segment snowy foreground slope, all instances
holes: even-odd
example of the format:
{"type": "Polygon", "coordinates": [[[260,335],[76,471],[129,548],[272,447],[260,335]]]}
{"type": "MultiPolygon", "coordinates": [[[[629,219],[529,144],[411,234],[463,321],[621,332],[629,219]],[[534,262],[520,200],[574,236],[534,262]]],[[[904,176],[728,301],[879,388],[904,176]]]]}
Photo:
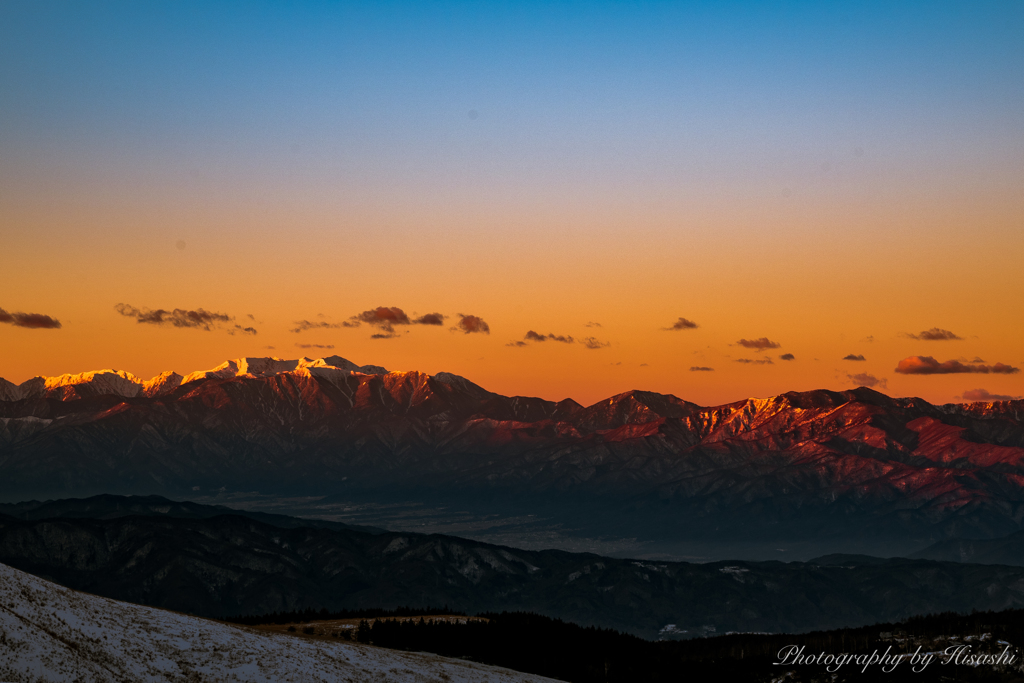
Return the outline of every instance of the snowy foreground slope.
{"type": "Polygon", "coordinates": [[[317,641],[235,627],[171,612],[124,603],[74,591],[0,564],[0,682],[44,681],[324,681],[425,682],[429,681],[505,683],[552,680],[527,674],[426,654],[406,653],[357,644],[317,641]]]}

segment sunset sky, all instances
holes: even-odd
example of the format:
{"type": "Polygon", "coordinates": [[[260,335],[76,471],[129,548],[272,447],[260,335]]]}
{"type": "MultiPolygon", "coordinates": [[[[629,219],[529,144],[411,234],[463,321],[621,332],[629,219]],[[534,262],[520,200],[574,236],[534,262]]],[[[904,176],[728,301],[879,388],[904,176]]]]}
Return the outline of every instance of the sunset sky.
{"type": "Polygon", "coordinates": [[[887,394],[943,401],[1024,394],[1024,140],[1024,2],[732,3],[150,2],[60,3],[28,0],[0,3],[0,376],[17,383],[38,376],[114,367],[147,378],[167,369],[185,373],[241,356],[316,357],[334,354],[391,369],[456,372],[495,392],[590,402],[633,388],[669,393],[706,405],[797,390],[873,385],[887,394]]]}

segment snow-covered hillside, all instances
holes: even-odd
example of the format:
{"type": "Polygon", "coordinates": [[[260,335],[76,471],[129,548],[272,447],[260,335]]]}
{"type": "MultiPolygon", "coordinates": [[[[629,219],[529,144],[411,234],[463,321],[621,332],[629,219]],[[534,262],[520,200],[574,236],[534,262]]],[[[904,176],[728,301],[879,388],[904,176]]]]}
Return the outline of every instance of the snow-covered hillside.
{"type": "Polygon", "coordinates": [[[552,680],[511,671],[427,654],[408,653],[345,642],[334,643],[246,629],[166,611],[124,603],[74,591],[0,564],[0,682],[48,681],[324,681],[425,682],[429,681],[505,683],[552,680]]]}

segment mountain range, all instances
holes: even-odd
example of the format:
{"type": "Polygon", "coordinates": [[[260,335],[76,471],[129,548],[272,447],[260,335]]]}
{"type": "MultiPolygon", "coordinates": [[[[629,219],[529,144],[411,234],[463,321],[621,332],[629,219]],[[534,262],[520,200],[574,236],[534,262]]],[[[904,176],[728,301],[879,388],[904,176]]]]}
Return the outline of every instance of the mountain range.
{"type": "Polygon", "coordinates": [[[833,554],[806,562],[722,562],[702,563],[641,561],[554,550],[529,551],[436,534],[370,533],[352,529],[303,526],[303,520],[275,518],[272,523],[195,505],[187,517],[170,501],[105,498],[98,500],[65,500],[48,508],[64,516],[38,519],[28,505],[21,508],[28,520],[0,515],[0,562],[72,588],[120,600],[215,618],[294,611],[443,606],[467,613],[529,611],[583,625],[611,628],[648,638],[703,635],[728,631],[797,632],[870,624],[941,611],[999,610],[1024,607],[1024,567],[833,554]],[[122,512],[134,506],[141,514],[111,516],[112,503],[121,503],[122,512]]]}
{"type": "MultiPolygon", "coordinates": [[[[334,356],[316,359],[244,358],[183,376],[166,372],[146,382],[124,372],[110,370],[0,384],[0,495],[6,501],[112,493],[197,497],[249,492],[265,496],[373,506],[412,504],[460,511],[474,518],[521,519],[529,515],[566,535],[626,539],[668,549],[664,557],[685,557],[672,543],[808,544],[812,547],[890,554],[914,551],[944,538],[994,538],[1020,530],[1024,510],[1024,401],[934,405],[917,398],[893,398],[864,387],[848,391],[811,390],[705,408],[670,395],[631,390],[591,405],[496,394],[451,373],[390,372],[334,356]]],[[[358,520],[374,527],[380,521],[365,515],[358,520]]]]}

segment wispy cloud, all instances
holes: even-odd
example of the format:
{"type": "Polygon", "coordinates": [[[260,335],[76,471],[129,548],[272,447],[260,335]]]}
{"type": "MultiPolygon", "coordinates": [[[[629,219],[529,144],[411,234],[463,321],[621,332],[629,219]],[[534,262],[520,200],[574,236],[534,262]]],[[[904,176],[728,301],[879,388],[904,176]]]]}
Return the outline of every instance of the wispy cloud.
{"type": "Polygon", "coordinates": [[[963,391],[962,400],[970,402],[986,402],[999,401],[1016,400],[1022,398],[1019,396],[997,394],[992,394],[984,388],[963,391]]]}
{"type": "Polygon", "coordinates": [[[761,350],[779,348],[782,344],[770,340],[766,337],[762,337],[762,338],[750,340],[744,339],[739,339],[736,343],[746,348],[751,349],[761,350]]]}
{"type": "Polygon", "coordinates": [[[530,341],[543,342],[549,340],[564,343],[574,343],[575,339],[571,336],[563,335],[557,335],[550,333],[546,335],[538,333],[532,330],[529,330],[524,337],[525,340],[530,341]]]}
{"type": "Polygon", "coordinates": [[[296,343],[295,346],[302,349],[332,349],[336,347],[334,345],[312,344],[308,344],[296,343]]]}
{"type": "Polygon", "coordinates": [[[224,329],[230,334],[240,333],[254,335],[258,333],[254,327],[240,325],[234,322],[234,317],[224,313],[208,311],[202,308],[192,309],[140,309],[128,304],[120,303],[113,308],[121,315],[135,319],[139,324],[150,324],[160,326],[167,325],[178,328],[188,328],[209,331],[216,329],[224,329]]]}
{"type": "Polygon", "coordinates": [[[601,328],[602,324],[598,322],[589,322],[585,324],[585,327],[590,328],[601,328]]]}
{"type": "Polygon", "coordinates": [[[950,360],[941,363],[932,357],[928,356],[911,356],[900,361],[895,369],[897,373],[908,375],[961,374],[1013,374],[1019,372],[1019,368],[1001,363],[996,363],[992,365],[978,364],[965,364],[957,360],[950,360]]]}
{"type": "Polygon", "coordinates": [[[667,327],[661,329],[665,331],[676,331],[694,329],[698,328],[700,326],[695,322],[683,317],[679,317],[677,321],[667,327]]]}
{"type": "Polygon", "coordinates": [[[568,335],[559,335],[552,333],[545,334],[539,333],[533,330],[529,330],[524,336],[523,340],[513,341],[509,342],[506,346],[515,347],[522,347],[529,346],[530,342],[537,343],[549,341],[553,341],[565,344],[580,344],[589,349],[598,349],[610,346],[610,342],[604,342],[592,336],[578,339],[568,335]]]}
{"type": "Polygon", "coordinates": [[[848,374],[847,373],[847,378],[856,385],[871,388],[877,388],[887,389],[887,380],[883,378],[879,378],[867,373],[848,374]]]}
{"type": "Polygon", "coordinates": [[[587,337],[580,340],[579,339],[579,343],[583,344],[586,348],[591,349],[598,349],[610,346],[610,342],[605,342],[601,341],[594,337],[587,337]]]}
{"type": "Polygon", "coordinates": [[[852,353],[843,357],[843,360],[850,361],[866,361],[866,359],[863,355],[857,354],[852,354],[852,353]]]}
{"type": "Polygon", "coordinates": [[[763,365],[774,364],[770,358],[766,357],[762,359],[744,359],[746,358],[736,359],[734,362],[745,364],[763,365]]]}
{"type": "Polygon", "coordinates": [[[921,332],[917,334],[910,333],[906,333],[905,336],[915,340],[930,341],[939,341],[962,340],[962,338],[951,331],[935,327],[921,332]]]}
{"type": "Polygon", "coordinates": [[[15,312],[11,313],[1,308],[0,309],[0,323],[10,324],[14,326],[30,329],[60,329],[62,326],[58,320],[48,315],[33,313],[15,312]]]}
{"type": "Polygon", "coordinates": [[[351,328],[358,327],[361,323],[348,321],[333,323],[324,321],[314,322],[306,320],[295,321],[296,328],[289,330],[294,333],[298,333],[309,330],[322,329],[351,328]]]}
{"type": "Polygon", "coordinates": [[[688,369],[692,372],[709,372],[714,371],[714,368],[703,366],[693,366],[688,369]]]}

